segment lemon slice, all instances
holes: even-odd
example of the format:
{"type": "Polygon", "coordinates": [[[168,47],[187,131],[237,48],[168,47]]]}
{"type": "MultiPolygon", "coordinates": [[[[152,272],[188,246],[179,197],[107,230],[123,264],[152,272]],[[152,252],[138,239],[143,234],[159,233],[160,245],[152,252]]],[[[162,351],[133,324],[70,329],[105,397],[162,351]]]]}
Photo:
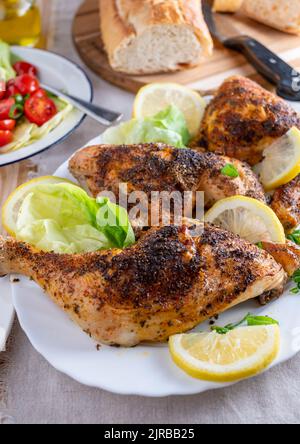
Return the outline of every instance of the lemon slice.
{"type": "Polygon", "coordinates": [[[154,115],[171,105],[177,106],[182,112],[184,114],[189,131],[192,137],[198,133],[206,106],[205,100],[197,93],[193,90],[181,85],[174,83],[153,83],[147,85],[140,90],[135,98],[133,110],[133,117],[138,118],[149,117],[154,115]]]}
{"type": "Polygon", "coordinates": [[[24,199],[37,185],[41,185],[54,184],[66,182],[71,183],[71,182],[65,179],[52,176],[44,176],[37,178],[33,179],[26,183],[20,186],[10,194],[2,208],[2,224],[4,228],[11,236],[15,236],[17,218],[20,207],[24,199]]]}
{"type": "Polygon", "coordinates": [[[259,201],[255,199],[243,196],[233,196],[219,201],[206,213],[205,218],[206,221],[214,224],[234,233],[247,240],[255,244],[259,242],[268,240],[273,242],[286,243],[285,233],[282,225],[278,218],[271,208],[259,201]]]}
{"type": "Polygon", "coordinates": [[[209,332],[173,335],[169,340],[169,346],[171,355],[174,361],[180,368],[193,377],[200,379],[223,382],[238,380],[244,378],[254,375],[260,372],[270,365],[277,355],[280,347],[280,331],[278,325],[275,325],[243,327],[237,328],[224,335],[219,334],[216,332],[209,332]]]}
{"type": "Polygon", "coordinates": [[[285,135],[274,142],[274,143],[264,150],[263,154],[264,158],[263,161],[254,168],[259,177],[261,182],[266,190],[269,191],[287,183],[294,179],[300,172],[300,130],[293,126],[285,135]]]}

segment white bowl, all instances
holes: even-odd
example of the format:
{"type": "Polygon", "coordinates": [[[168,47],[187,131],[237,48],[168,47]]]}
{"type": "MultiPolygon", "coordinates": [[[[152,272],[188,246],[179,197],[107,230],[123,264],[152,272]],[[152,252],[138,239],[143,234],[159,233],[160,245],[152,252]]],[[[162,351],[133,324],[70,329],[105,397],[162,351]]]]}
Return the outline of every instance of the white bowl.
{"type": "MultiPolygon", "coordinates": [[[[14,54],[37,67],[39,71],[39,78],[44,84],[48,84],[87,101],[92,101],[93,97],[93,87],[87,75],[81,67],[61,55],[52,52],[39,49],[17,46],[13,46],[12,51],[14,54]]],[[[43,138],[21,149],[3,154],[0,154],[0,166],[11,164],[30,157],[52,147],[61,142],[73,132],[82,122],[85,116],[81,111],[74,109],[56,128],[43,138]]]]}

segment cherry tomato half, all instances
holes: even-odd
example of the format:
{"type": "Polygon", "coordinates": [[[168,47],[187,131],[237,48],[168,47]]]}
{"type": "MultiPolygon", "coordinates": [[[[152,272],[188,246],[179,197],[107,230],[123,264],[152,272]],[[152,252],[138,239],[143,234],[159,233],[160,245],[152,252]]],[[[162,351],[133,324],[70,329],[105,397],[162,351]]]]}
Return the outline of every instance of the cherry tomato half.
{"type": "Polygon", "coordinates": [[[21,94],[20,90],[16,87],[15,83],[15,79],[12,79],[8,81],[6,85],[6,90],[5,97],[9,98],[10,97],[14,96],[18,94],[21,94]]]}
{"type": "Polygon", "coordinates": [[[15,106],[15,100],[12,98],[6,98],[8,99],[1,100],[0,103],[0,120],[5,120],[10,118],[9,115],[11,109],[14,104],[15,106]]]}
{"type": "Polygon", "coordinates": [[[41,98],[43,97],[48,98],[47,92],[44,89],[40,88],[34,93],[35,98],[36,97],[40,97],[41,98]]]}
{"type": "Polygon", "coordinates": [[[14,70],[16,71],[17,75],[28,74],[33,76],[37,76],[38,72],[36,67],[33,65],[27,62],[23,61],[17,61],[13,66],[14,70]]]}
{"type": "Polygon", "coordinates": [[[8,143],[12,142],[13,138],[13,133],[11,131],[7,130],[0,130],[0,147],[1,147],[8,144],[8,143]]]}
{"type": "Polygon", "coordinates": [[[6,119],[4,120],[0,120],[0,130],[8,130],[12,131],[15,128],[16,124],[16,120],[10,119],[6,119]]]}
{"type": "Polygon", "coordinates": [[[39,81],[34,77],[28,74],[23,74],[15,78],[15,85],[23,96],[27,94],[32,94],[39,89],[39,81]]]}
{"type": "Polygon", "coordinates": [[[0,83],[0,100],[4,98],[6,94],[6,85],[5,81],[1,80],[0,83]]]}
{"type": "Polygon", "coordinates": [[[25,108],[24,106],[25,115],[29,121],[36,124],[40,126],[47,122],[49,120],[57,113],[57,109],[55,104],[50,98],[46,97],[41,97],[35,94],[25,101],[25,108]]]}

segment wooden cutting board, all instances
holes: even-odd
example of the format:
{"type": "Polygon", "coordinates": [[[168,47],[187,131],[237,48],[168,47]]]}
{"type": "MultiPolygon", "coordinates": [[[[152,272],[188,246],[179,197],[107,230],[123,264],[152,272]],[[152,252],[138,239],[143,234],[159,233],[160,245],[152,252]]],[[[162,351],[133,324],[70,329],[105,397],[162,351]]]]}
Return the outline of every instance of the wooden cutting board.
{"type": "MultiPolygon", "coordinates": [[[[75,45],[84,63],[102,78],[126,90],[136,92],[141,87],[150,82],[164,82],[169,81],[184,84],[191,84],[201,90],[215,88],[226,76],[236,73],[253,76],[254,71],[247,63],[244,57],[217,44],[212,56],[195,68],[175,73],[146,76],[131,76],[116,72],[110,66],[105,52],[102,45],[99,27],[99,0],[85,0],[77,11],[74,19],[72,32],[75,45]]],[[[238,34],[247,34],[257,39],[285,58],[295,67],[300,67],[300,37],[289,35],[257,23],[240,15],[224,15],[224,19],[233,24],[238,34]]]]}

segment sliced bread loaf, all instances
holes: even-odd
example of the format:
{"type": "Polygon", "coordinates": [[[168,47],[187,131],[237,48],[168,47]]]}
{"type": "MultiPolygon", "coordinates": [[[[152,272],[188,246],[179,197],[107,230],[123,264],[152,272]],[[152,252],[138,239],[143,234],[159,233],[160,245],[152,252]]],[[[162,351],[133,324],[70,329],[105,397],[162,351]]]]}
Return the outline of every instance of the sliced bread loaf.
{"type": "Polygon", "coordinates": [[[203,17],[200,0],[100,0],[101,29],[103,40],[111,65],[115,70],[131,74],[147,74],[152,73],[174,71],[198,64],[201,58],[211,54],[213,45],[208,29],[203,17]]]}

